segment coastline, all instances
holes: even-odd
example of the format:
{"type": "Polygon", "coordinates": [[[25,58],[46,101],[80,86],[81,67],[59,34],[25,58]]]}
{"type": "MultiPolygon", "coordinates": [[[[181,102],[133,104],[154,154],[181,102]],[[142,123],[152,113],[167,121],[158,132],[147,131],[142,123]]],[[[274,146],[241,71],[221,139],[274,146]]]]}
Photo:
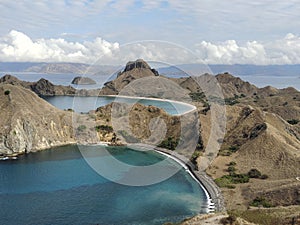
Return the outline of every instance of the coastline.
{"type": "Polygon", "coordinates": [[[173,103],[180,105],[182,105],[186,106],[190,108],[189,110],[182,113],[174,114],[175,115],[183,115],[194,111],[197,110],[197,107],[191,104],[179,101],[166,99],[155,98],[147,97],[130,96],[120,95],[102,95],[98,97],[104,96],[102,97],[113,97],[117,99],[117,98],[124,99],[134,99],[147,100],[163,102],[167,102],[172,104],[173,103]]]}
{"type": "MultiPolygon", "coordinates": [[[[173,151],[167,149],[149,145],[145,144],[133,144],[131,145],[125,144],[125,146],[136,148],[143,148],[146,150],[151,150],[171,158],[182,166],[189,174],[200,186],[204,191],[207,198],[207,213],[225,212],[225,208],[224,199],[219,188],[215,183],[212,178],[208,176],[205,172],[195,170],[195,166],[191,162],[186,160],[186,158],[180,155],[173,151]]],[[[99,142],[97,143],[76,143],[64,144],[52,147],[56,147],[70,145],[75,145],[79,144],[86,145],[95,145],[108,146],[112,143],[108,142],[99,142]]],[[[22,154],[13,154],[16,155],[16,158],[12,158],[10,157],[3,160],[16,160],[18,155],[22,154]]],[[[37,152],[39,151],[34,151],[37,152]]]]}
{"type": "Polygon", "coordinates": [[[208,199],[208,208],[207,213],[223,212],[226,211],[224,200],[221,191],[212,178],[207,175],[204,171],[197,171],[192,163],[182,156],[173,151],[167,149],[149,145],[145,144],[134,144],[132,145],[126,145],[129,147],[135,147],[144,148],[147,150],[152,150],[160,154],[167,156],[171,158],[182,166],[190,175],[201,187],[204,191],[208,199]]]}

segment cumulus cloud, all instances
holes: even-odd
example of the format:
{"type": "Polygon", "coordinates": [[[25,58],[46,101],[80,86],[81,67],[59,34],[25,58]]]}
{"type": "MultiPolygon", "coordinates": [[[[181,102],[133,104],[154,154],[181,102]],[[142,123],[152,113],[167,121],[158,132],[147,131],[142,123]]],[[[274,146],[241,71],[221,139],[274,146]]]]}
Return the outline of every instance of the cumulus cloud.
{"type": "Polygon", "coordinates": [[[199,44],[196,45],[196,51],[199,56],[205,63],[210,64],[255,64],[259,65],[276,64],[300,64],[300,37],[293,34],[287,34],[284,38],[270,42],[266,42],[250,41],[243,44],[239,44],[234,40],[229,40],[224,42],[218,43],[214,43],[203,41],[199,44]]]}
{"type": "Polygon", "coordinates": [[[119,48],[119,44],[106,41],[99,37],[92,41],[86,41],[82,43],[76,42],[69,42],[61,38],[55,39],[41,39],[33,40],[29,37],[23,33],[13,30],[8,34],[0,39],[0,61],[38,62],[80,62],[91,63],[102,55],[104,54],[109,55],[114,51],[119,48]]]}
{"type": "Polygon", "coordinates": [[[183,47],[166,42],[152,41],[147,41],[125,45],[110,42],[98,37],[92,41],[72,42],[66,40],[62,38],[38,39],[34,40],[25,34],[21,32],[13,30],[6,35],[0,38],[0,61],[11,62],[67,62],[94,63],[97,61],[107,64],[123,64],[130,60],[138,58],[143,58],[149,61],[165,62],[171,64],[189,63],[202,62],[206,64],[255,64],[259,65],[276,64],[300,64],[300,37],[290,33],[283,38],[278,40],[268,42],[250,41],[243,43],[239,43],[235,40],[230,40],[216,43],[204,41],[196,45],[192,52],[183,47]]]}

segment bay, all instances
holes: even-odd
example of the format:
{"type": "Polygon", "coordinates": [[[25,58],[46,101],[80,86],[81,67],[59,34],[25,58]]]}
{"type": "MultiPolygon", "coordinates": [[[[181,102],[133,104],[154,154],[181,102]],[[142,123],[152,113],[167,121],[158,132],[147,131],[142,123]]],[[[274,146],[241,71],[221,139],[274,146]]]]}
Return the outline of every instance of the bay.
{"type": "MultiPolygon", "coordinates": [[[[168,221],[176,222],[199,213],[206,213],[207,207],[207,198],[204,191],[194,179],[183,169],[179,170],[174,176],[162,182],[152,185],[139,187],[122,185],[108,180],[97,173],[87,164],[76,146],[66,146],[21,156],[18,160],[1,162],[0,167],[0,201],[1,209],[0,214],[1,224],[104,224],[161,224],[168,221]]],[[[164,156],[154,152],[145,152],[135,151],[122,146],[117,148],[109,148],[110,154],[117,159],[130,164],[139,166],[153,164],[164,160],[164,156]]]]}

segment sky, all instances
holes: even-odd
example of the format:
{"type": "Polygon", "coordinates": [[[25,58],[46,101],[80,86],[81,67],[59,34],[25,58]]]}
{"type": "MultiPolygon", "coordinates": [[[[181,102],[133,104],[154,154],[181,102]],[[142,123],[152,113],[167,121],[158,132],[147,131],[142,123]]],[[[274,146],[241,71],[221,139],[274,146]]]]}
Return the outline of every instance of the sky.
{"type": "Polygon", "coordinates": [[[152,60],[171,61],[175,63],[186,63],[195,58],[201,62],[209,64],[256,64],[260,65],[279,64],[300,64],[300,0],[279,1],[275,0],[254,0],[250,1],[238,0],[152,0],[125,0],[21,0],[17,1],[5,0],[0,0],[0,61],[5,62],[72,62],[91,63],[102,59],[105,64],[116,63],[111,59],[118,59],[114,55],[126,46],[126,50],[120,58],[129,58],[140,57],[152,60]],[[193,57],[182,56],[182,51],[188,51],[193,57]]]}

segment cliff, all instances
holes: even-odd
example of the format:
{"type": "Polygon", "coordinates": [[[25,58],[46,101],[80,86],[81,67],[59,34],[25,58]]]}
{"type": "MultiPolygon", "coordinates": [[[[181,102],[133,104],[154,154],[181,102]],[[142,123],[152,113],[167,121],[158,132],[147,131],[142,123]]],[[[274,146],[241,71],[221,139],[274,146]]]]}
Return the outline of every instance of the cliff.
{"type": "Polygon", "coordinates": [[[62,111],[57,109],[39,97],[34,93],[20,86],[8,84],[0,84],[0,105],[1,109],[0,114],[0,154],[5,155],[26,153],[61,145],[74,143],[71,113],[62,111]]]}

